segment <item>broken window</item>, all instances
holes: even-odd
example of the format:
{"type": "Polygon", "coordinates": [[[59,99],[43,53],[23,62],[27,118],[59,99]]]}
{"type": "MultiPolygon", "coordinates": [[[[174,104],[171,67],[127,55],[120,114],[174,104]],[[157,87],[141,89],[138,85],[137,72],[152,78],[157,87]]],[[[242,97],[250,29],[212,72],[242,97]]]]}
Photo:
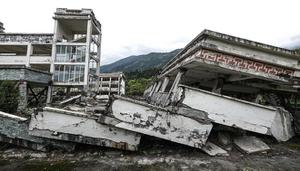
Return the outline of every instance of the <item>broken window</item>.
{"type": "Polygon", "coordinates": [[[75,45],[57,45],[56,52],[55,62],[84,62],[85,60],[85,58],[86,46],[79,45],[73,46],[75,45]]]}
{"type": "Polygon", "coordinates": [[[80,83],[84,81],[84,72],[85,66],[83,65],[75,65],[77,66],[71,65],[56,65],[55,68],[54,77],[54,81],[58,82],[69,83],[80,83]]]}

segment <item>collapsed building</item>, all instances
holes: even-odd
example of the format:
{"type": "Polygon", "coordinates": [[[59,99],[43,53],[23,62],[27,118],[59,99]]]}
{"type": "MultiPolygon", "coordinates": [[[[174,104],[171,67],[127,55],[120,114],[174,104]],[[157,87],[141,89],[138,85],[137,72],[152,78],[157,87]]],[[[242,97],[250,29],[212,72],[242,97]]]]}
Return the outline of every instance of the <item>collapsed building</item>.
{"type": "MultiPolygon", "coordinates": [[[[4,33],[0,34],[0,60],[2,65],[0,79],[12,79],[13,73],[18,71],[21,75],[13,79],[26,82],[19,87],[21,93],[29,85],[42,85],[47,93],[48,106],[36,109],[31,113],[31,117],[25,118],[5,113],[0,111],[0,119],[2,123],[0,131],[0,140],[39,150],[43,150],[50,146],[72,149],[78,143],[115,148],[124,150],[137,151],[142,135],[148,135],[200,149],[210,155],[228,155],[227,151],[219,144],[210,139],[211,132],[222,130],[240,131],[244,133],[251,132],[270,136],[279,141],[286,141],[294,136],[294,126],[297,115],[297,97],[299,85],[299,60],[300,55],[293,51],[256,42],[208,30],[204,30],[170,61],[165,65],[160,73],[144,93],[145,100],[124,97],[125,92],[124,77],[123,73],[99,74],[101,31],[100,23],[96,20],[92,11],[87,9],[77,10],[59,9],[55,12],[55,25],[54,34],[31,34],[25,35],[4,33]],[[68,93],[72,87],[80,91],[94,90],[95,95],[84,94],[76,95],[58,102],[52,102],[52,94],[53,86],[61,86],[66,88],[68,93]]],[[[265,143],[254,137],[237,135],[233,141],[237,146],[248,153],[271,149],[265,143]]]]}
{"type": "Polygon", "coordinates": [[[271,135],[280,141],[285,141],[291,138],[294,134],[292,123],[294,125],[292,114],[295,119],[298,118],[297,97],[299,85],[299,60],[300,55],[294,51],[264,44],[228,35],[208,30],[204,30],[178,54],[164,66],[156,81],[145,91],[145,95],[152,104],[163,106],[176,105],[180,104],[195,110],[201,110],[207,112],[207,117],[214,123],[237,128],[262,134],[271,135]]]}

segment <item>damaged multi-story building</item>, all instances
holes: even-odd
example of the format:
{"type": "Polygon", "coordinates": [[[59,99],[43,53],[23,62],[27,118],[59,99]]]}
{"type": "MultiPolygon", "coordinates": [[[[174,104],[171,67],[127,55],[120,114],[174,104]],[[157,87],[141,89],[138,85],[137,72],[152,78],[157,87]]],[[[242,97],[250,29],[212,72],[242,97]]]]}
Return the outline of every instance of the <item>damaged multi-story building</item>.
{"type": "Polygon", "coordinates": [[[26,107],[27,101],[27,94],[31,92],[36,100],[41,95],[47,93],[47,103],[51,102],[53,86],[66,88],[68,92],[72,87],[81,90],[88,91],[90,87],[97,87],[99,78],[99,72],[101,48],[101,25],[91,9],[85,9],[77,10],[62,8],[58,8],[54,14],[54,33],[14,33],[4,32],[4,28],[2,23],[0,23],[0,80],[14,80],[19,81],[19,88],[23,98],[20,102],[20,108],[26,107]],[[33,87],[42,87],[39,92],[32,91],[33,87]],[[31,91],[27,92],[27,88],[31,91]]]}
{"type": "Polygon", "coordinates": [[[111,73],[100,73],[99,78],[100,79],[99,84],[99,90],[98,90],[101,95],[114,95],[112,94],[119,95],[125,95],[125,76],[123,72],[115,72],[111,73]]]}
{"type": "Polygon", "coordinates": [[[297,122],[299,115],[297,103],[300,73],[299,60],[300,62],[300,55],[294,51],[220,33],[208,30],[204,30],[194,39],[179,53],[164,66],[156,81],[145,91],[145,97],[153,104],[166,107],[179,104],[190,108],[195,111],[199,110],[207,112],[207,116],[213,123],[217,124],[268,135],[274,136],[277,140],[286,141],[294,135],[292,123],[299,126],[299,121],[297,122]]]}
{"type": "MultiPolygon", "coordinates": [[[[228,155],[227,151],[219,146],[211,137],[212,133],[222,131],[243,132],[228,138],[241,149],[248,153],[271,149],[266,144],[253,136],[244,136],[248,133],[252,135],[261,134],[272,137],[278,141],[287,141],[294,136],[296,122],[299,114],[298,109],[298,91],[300,84],[300,55],[293,51],[208,30],[203,31],[180,52],[164,66],[159,74],[144,92],[144,99],[140,97],[136,99],[120,96],[125,94],[125,85],[123,73],[99,74],[101,43],[101,26],[91,9],[72,10],[58,7],[54,16],[54,34],[40,34],[0,33],[0,80],[9,80],[16,81],[20,92],[19,108],[25,108],[28,101],[39,101],[42,95],[47,95],[48,107],[37,108],[30,113],[32,117],[22,117],[0,111],[0,141],[11,143],[44,151],[50,146],[57,146],[71,151],[77,143],[81,143],[134,151],[138,150],[142,135],[147,135],[200,149],[210,155],[228,155]],[[90,90],[98,92],[92,96],[88,93],[82,93],[51,104],[53,87],[65,88],[67,93],[72,89],[88,92],[90,90]],[[33,91],[34,87],[38,87],[38,92],[33,91]],[[34,95],[30,100],[28,94],[34,95]]],[[[3,24],[0,24],[0,32],[4,31],[3,24]]]]}

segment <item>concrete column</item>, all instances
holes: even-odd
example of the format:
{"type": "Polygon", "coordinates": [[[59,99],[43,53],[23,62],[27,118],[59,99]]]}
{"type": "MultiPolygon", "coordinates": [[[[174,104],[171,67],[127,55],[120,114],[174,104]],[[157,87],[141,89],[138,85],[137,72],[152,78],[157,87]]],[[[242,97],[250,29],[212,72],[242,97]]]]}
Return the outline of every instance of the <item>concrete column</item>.
{"type": "Polygon", "coordinates": [[[163,83],[161,87],[160,92],[164,92],[169,82],[169,77],[165,77],[163,81],[163,83]]]}
{"type": "Polygon", "coordinates": [[[46,103],[49,104],[52,102],[52,95],[53,87],[54,86],[50,85],[49,84],[47,92],[47,96],[46,103]]]}
{"type": "Polygon", "coordinates": [[[66,95],[68,99],[70,96],[71,87],[67,87],[66,90],[66,95]]]}
{"type": "Polygon", "coordinates": [[[163,81],[159,81],[155,90],[155,92],[158,92],[161,86],[162,82],[163,81]]]}
{"type": "Polygon", "coordinates": [[[89,88],[89,70],[90,54],[90,46],[91,42],[92,28],[92,23],[91,19],[87,21],[87,26],[86,43],[86,51],[85,62],[84,79],[84,91],[87,92],[89,88]]]}
{"type": "Polygon", "coordinates": [[[97,89],[95,90],[98,90],[100,78],[99,80],[100,69],[101,55],[101,32],[98,36],[98,41],[99,45],[97,45],[97,57],[98,61],[96,61],[96,74],[97,76],[96,81],[96,85],[97,89]]]}
{"type": "Polygon", "coordinates": [[[121,89],[120,87],[120,95],[125,95],[126,91],[125,93],[126,89],[125,91],[125,82],[124,77],[121,77],[121,79],[120,83],[121,81],[120,85],[121,89]]]}
{"type": "Polygon", "coordinates": [[[219,78],[215,80],[215,83],[212,89],[212,92],[216,93],[221,94],[223,87],[224,83],[224,79],[223,78],[219,78]]]}
{"type": "Polygon", "coordinates": [[[122,94],[120,92],[120,90],[121,86],[120,88],[121,79],[120,81],[120,76],[118,76],[118,95],[122,94]]]}
{"type": "Polygon", "coordinates": [[[28,94],[27,87],[27,82],[25,81],[20,81],[19,84],[19,94],[18,107],[18,111],[22,111],[22,110],[26,109],[28,101],[28,96],[27,98],[28,94]]]}
{"type": "Polygon", "coordinates": [[[27,58],[26,63],[26,67],[30,67],[30,56],[31,56],[33,51],[32,46],[32,45],[30,42],[27,46],[27,52],[26,56],[27,58]]]}
{"type": "Polygon", "coordinates": [[[50,69],[50,73],[52,73],[53,74],[52,76],[52,80],[54,79],[54,75],[53,72],[54,74],[55,68],[54,64],[56,53],[56,46],[57,38],[58,22],[55,18],[54,23],[54,33],[53,38],[52,51],[51,58],[50,69]]]}
{"type": "Polygon", "coordinates": [[[157,83],[156,81],[152,88],[149,94],[149,96],[150,98],[153,94],[156,88],[157,84],[157,83]]]}
{"type": "Polygon", "coordinates": [[[53,35],[52,50],[51,54],[50,69],[50,73],[52,73],[52,83],[48,85],[47,98],[46,103],[48,104],[52,102],[52,97],[53,87],[54,77],[55,67],[54,62],[55,64],[56,50],[57,34],[58,26],[58,22],[55,18],[54,21],[54,30],[53,35]]]}
{"type": "Polygon", "coordinates": [[[109,96],[111,94],[111,90],[112,78],[110,76],[109,81],[109,96]]]}
{"type": "Polygon", "coordinates": [[[170,92],[176,92],[178,87],[178,85],[184,72],[182,71],[181,71],[177,73],[176,77],[172,86],[170,90],[170,92]]]}
{"type": "Polygon", "coordinates": [[[103,80],[102,76],[100,79],[100,83],[98,84],[100,84],[98,88],[98,91],[101,95],[103,81],[103,80]]]}
{"type": "Polygon", "coordinates": [[[173,94],[176,93],[177,89],[178,89],[178,85],[184,73],[183,71],[179,71],[177,74],[175,79],[170,90],[166,99],[167,101],[163,104],[168,105],[169,101],[168,101],[170,97],[171,103],[173,100],[173,94]]]}

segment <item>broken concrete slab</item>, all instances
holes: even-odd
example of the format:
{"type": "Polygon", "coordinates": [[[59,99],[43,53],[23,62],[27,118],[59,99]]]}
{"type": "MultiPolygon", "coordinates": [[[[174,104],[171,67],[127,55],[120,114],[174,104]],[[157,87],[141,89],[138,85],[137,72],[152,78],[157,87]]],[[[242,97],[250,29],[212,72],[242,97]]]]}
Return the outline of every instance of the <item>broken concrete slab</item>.
{"type": "Polygon", "coordinates": [[[211,156],[229,156],[228,152],[220,147],[211,142],[207,142],[202,148],[202,150],[206,153],[211,156]]]}
{"type": "Polygon", "coordinates": [[[60,109],[56,108],[46,107],[41,111],[36,114],[33,114],[30,121],[29,130],[30,135],[47,138],[74,142],[114,148],[133,151],[137,150],[140,140],[140,134],[111,126],[102,124],[95,121],[99,118],[85,114],[81,112],[77,112],[60,109]]]}
{"type": "Polygon", "coordinates": [[[115,96],[111,106],[112,111],[111,115],[121,122],[113,125],[116,127],[121,128],[152,136],[164,139],[193,147],[200,148],[205,144],[212,128],[212,124],[209,122],[201,122],[197,120],[169,111],[165,109],[161,108],[139,101],[119,96],[115,96]]]}
{"type": "Polygon", "coordinates": [[[74,143],[46,139],[29,135],[28,128],[29,130],[29,126],[28,120],[27,118],[21,117],[3,112],[0,111],[0,141],[3,142],[9,143],[20,146],[33,149],[33,150],[46,151],[52,148],[57,148],[62,149],[68,151],[72,151],[76,148],[74,143]]]}
{"type": "Polygon", "coordinates": [[[242,152],[249,154],[254,153],[266,151],[270,150],[270,147],[265,143],[261,140],[254,136],[239,136],[241,137],[234,138],[233,142],[238,148],[238,149],[242,150],[242,152]]]}
{"type": "Polygon", "coordinates": [[[191,108],[204,111],[208,113],[208,118],[214,122],[223,125],[237,128],[262,134],[270,135],[274,137],[279,141],[286,141],[295,135],[292,126],[292,118],[291,114],[287,111],[281,108],[276,108],[268,106],[265,106],[231,97],[222,95],[199,89],[190,87],[184,85],[180,85],[176,94],[175,99],[179,102],[191,108]]]}

